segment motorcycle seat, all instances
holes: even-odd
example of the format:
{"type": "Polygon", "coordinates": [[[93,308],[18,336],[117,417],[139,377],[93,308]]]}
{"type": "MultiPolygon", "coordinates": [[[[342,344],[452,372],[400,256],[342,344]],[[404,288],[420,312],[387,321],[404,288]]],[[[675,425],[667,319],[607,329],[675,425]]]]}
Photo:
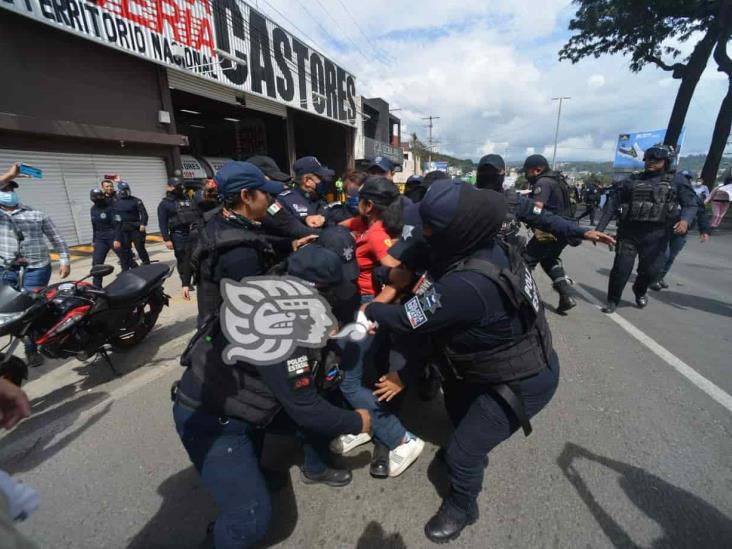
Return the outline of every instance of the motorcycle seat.
{"type": "Polygon", "coordinates": [[[117,278],[104,288],[104,290],[111,304],[119,304],[123,303],[128,304],[132,301],[142,298],[156,285],[169,274],[171,268],[166,265],[158,263],[148,265],[144,265],[128,271],[122,272],[117,278]]]}

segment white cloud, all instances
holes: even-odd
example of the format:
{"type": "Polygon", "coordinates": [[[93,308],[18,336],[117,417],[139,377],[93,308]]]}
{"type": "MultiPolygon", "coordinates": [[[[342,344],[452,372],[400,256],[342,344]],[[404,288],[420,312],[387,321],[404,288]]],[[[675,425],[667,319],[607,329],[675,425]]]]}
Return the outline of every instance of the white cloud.
{"type": "MultiPolygon", "coordinates": [[[[382,97],[400,110],[403,126],[426,140],[425,115],[440,116],[433,128],[441,150],[462,157],[478,158],[482,154],[495,151],[513,160],[553,146],[557,107],[551,96],[572,96],[571,100],[564,102],[559,136],[558,159],[610,159],[618,133],[661,128],[667,124],[679,83],[669,73],[650,67],[637,74],[628,71],[628,58],[607,56],[588,59],[575,65],[558,61],[558,51],[569,36],[566,26],[575,9],[570,0],[525,0],[509,3],[499,0],[465,0],[461,2],[372,0],[358,3],[341,0],[320,0],[306,3],[308,11],[320,20],[317,24],[301,7],[305,0],[271,0],[259,8],[301,36],[303,31],[323,45],[324,52],[356,75],[359,94],[382,97]],[[268,7],[273,4],[302,30],[296,30],[268,7]],[[343,9],[342,1],[358,22],[358,27],[343,9]]],[[[728,86],[712,60],[697,88],[687,119],[686,150],[706,150],[719,106],[728,86]]],[[[693,46],[693,39],[679,46],[686,55],[693,46]]]]}

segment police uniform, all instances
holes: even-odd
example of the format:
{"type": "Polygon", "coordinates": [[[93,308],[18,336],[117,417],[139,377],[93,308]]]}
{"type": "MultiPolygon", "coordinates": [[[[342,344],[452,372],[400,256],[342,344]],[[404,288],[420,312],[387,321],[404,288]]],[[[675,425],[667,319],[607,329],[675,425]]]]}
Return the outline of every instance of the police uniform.
{"type": "Polygon", "coordinates": [[[498,232],[506,211],[499,195],[492,191],[475,189],[463,182],[436,181],[426,193],[420,208],[422,218],[433,230],[428,240],[434,254],[430,269],[434,277],[428,288],[402,305],[369,304],[364,314],[379,326],[406,338],[413,334],[430,336],[434,342],[444,378],[443,387],[446,408],[455,428],[444,454],[452,489],[437,514],[426,524],[425,532],[432,541],[445,542],[456,538],[463,528],[478,519],[477,497],[480,492],[488,453],[520,428],[530,433],[530,418],[541,410],[551,399],[558,385],[559,365],[536,285],[518,253],[497,239],[486,239],[498,232]],[[450,184],[462,187],[456,204],[450,184]]]}
{"type": "Polygon", "coordinates": [[[616,253],[609,280],[607,299],[610,307],[606,312],[611,312],[620,302],[623,290],[632,272],[636,257],[639,257],[638,273],[632,288],[640,308],[646,305],[646,295],[649,285],[657,280],[663,267],[663,257],[673,231],[672,226],[679,218],[691,225],[697,210],[696,194],[682,175],[665,172],[660,173],[645,171],[633,175],[618,184],[608,195],[597,230],[603,231],[617,210],[621,209],[618,225],[616,253]],[[677,214],[679,206],[682,210],[677,214]]]}
{"type": "MultiPolygon", "coordinates": [[[[273,514],[268,489],[259,464],[266,429],[295,428],[305,441],[302,480],[308,483],[318,482],[340,487],[351,481],[351,472],[331,469],[326,465],[328,439],[345,433],[356,434],[363,430],[360,414],[333,406],[317,393],[314,371],[313,351],[296,346],[281,362],[259,367],[241,360],[230,366],[222,363],[221,355],[227,343],[216,314],[195,335],[182,357],[182,363],[188,368],[173,391],[174,404],[173,413],[179,436],[204,485],[214,497],[220,511],[213,530],[215,546],[250,546],[261,540],[267,532],[273,514]]],[[[230,162],[216,176],[223,194],[244,189],[266,189],[268,182],[254,166],[245,162],[230,162]]],[[[211,268],[217,275],[238,280],[251,274],[264,275],[262,266],[243,261],[238,245],[225,249],[219,249],[211,268]]],[[[326,250],[308,258],[307,264],[312,264],[329,254],[331,272],[341,273],[340,259],[326,250]]],[[[250,247],[245,247],[252,259],[258,256],[250,247]]],[[[216,215],[212,220],[228,221],[216,215]]],[[[239,226],[240,232],[248,229],[239,226]]]]}
{"type": "MultiPolygon", "coordinates": [[[[93,235],[93,248],[92,265],[104,264],[108,253],[110,249],[114,249],[114,245],[116,230],[114,216],[114,210],[110,199],[104,198],[104,193],[98,189],[94,189],[91,196],[94,197],[97,193],[101,199],[96,200],[90,211],[93,235]]],[[[128,260],[123,260],[122,255],[125,251],[124,249],[114,250],[122,264],[128,264],[128,260]]],[[[94,277],[92,282],[101,288],[103,277],[94,277]]]]}
{"type": "Polygon", "coordinates": [[[186,260],[185,253],[192,225],[200,218],[200,212],[185,195],[179,196],[169,191],[158,206],[158,217],[160,230],[163,240],[172,242],[179,274],[181,274],[181,266],[186,260]]]}
{"type": "Polygon", "coordinates": [[[303,224],[306,224],[306,219],[308,216],[319,215],[326,217],[327,214],[325,201],[318,198],[312,198],[298,187],[296,187],[285,191],[278,196],[277,200],[292,216],[303,224]]]}
{"type": "MultiPolygon", "coordinates": [[[[552,281],[553,287],[560,295],[560,300],[558,308],[559,312],[566,311],[576,304],[570,294],[570,286],[560,258],[562,252],[569,243],[578,244],[576,240],[548,235],[538,230],[527,244],[525,254],[527,265],[533,270],[539,263],[552,281]]],[[[569,190],[560,173],[551,171],[547,171],[540,175],[533,186],[532,193],[534,201],[543,203],[543,208],[556,215],[572,219],[569,190]]]]}
{"type": "MultiPolygon", "coordinates": [[[[134,266],[131,251],[133,243],[142,264],[150,264],[150,259],[145,247],[146,234],[140,230],[140,226],[146,226],[148,222],[148,215],[142,200],[132,195],[124,196],[119,192],[113,204],[118,229],[116,238],[129,254],[125,253],[123,260],[122,270],[128,270],[134,266]]],[[[118,190],[121,191],[122,182],[118,186],[118,190]]]]}
{"type": "Polygon", "coordinates": [[[597,185],[592,182],[588,182],[583,189],[582,196],[586,210],[577,219],[578,221],[588,216],[590,217],[590,223],[595,226],[595,211],[599,199],[597,185]]]}

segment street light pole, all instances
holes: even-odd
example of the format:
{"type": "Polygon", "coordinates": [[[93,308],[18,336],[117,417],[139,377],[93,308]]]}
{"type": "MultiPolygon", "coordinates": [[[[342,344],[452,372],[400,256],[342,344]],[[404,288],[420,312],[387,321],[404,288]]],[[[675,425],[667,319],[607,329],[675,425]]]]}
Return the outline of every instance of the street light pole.
{"type": "Polygon", "coordinates": [[[572,97],[554,97],[551,101],[559,101],[559,105],[557,119],[555,134],[553,154],[552,163],[552,170],[555,170],[556,166],[556,157],[558,138],[560,122],[562,106],[563,100],[567,99],[568,101],[572,97]]]}

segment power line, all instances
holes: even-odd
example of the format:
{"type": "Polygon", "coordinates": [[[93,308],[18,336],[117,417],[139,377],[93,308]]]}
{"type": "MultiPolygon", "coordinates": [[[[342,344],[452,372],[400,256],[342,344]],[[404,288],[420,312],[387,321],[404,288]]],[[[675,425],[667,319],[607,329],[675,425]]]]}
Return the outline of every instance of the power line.
{"type": "Polygon", "coordinates": [[[395,59],[389,53],[383,50],[376,45],[361,28],[356,19],[350,11],[342,0],[337,0],[342,7],[345,12],[350,18],[358,30],[364,38],[374,50],[381,53],[387,60],[391,58],[390,65],[395,59]]]}
{"type": "Polygon", "coordinates": [[[430,115],[430,116],[421,118],[424,120],[429,120],[428,128],[429,130],[429,148],[428,146],[429,154],[429,162],[432,163],[432,157],[433,139],[432,135],[433,125],[433,120],[439,119],[439,116],[434,116],[430,115]]]}

